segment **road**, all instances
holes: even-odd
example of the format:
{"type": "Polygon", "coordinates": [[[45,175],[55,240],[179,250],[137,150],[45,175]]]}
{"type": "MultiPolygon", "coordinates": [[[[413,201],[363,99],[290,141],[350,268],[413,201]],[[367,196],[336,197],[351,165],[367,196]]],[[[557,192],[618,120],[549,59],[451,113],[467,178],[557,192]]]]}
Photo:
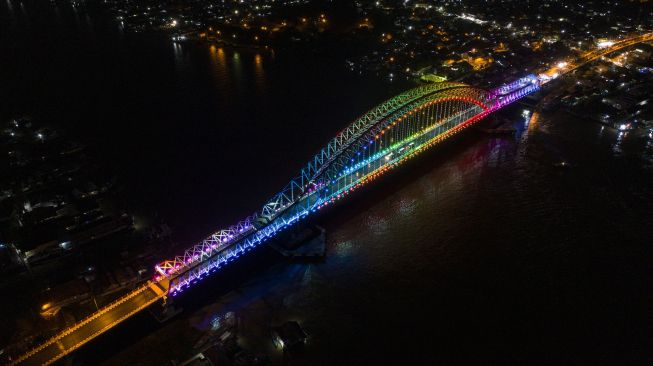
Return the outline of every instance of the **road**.
{"type": "Polygon", "coordinates": [[[15,361],[10,365],[48,365],[78,348],[105,331],[112,328],[124,320],[154,303],[165,296],[166,292],[165,284],[148,282],[148,284],[129,293],[63,332],[52,338],[15,361]]]}
{"type": "Polygon", "coordinates": [[[653,41],[653,33],[647,33],[645,34],[636,36],[617,41],[613,44],[609,46],[589,51],[585,53],[572,62],[561,62],[547,70],[540,73],[540,78],[545,77],[540,81],[545,82],[554,79],[561,75],[572,71],[598,58],[632,45],[644,42],[653,41]]]}

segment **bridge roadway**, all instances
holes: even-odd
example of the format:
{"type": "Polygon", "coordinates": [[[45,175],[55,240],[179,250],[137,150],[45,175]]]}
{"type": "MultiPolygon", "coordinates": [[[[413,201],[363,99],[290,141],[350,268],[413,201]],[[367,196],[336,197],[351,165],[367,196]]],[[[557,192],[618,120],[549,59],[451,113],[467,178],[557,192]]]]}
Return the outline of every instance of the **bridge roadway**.
{"type": "MultiPolygon", "coordinates": [[[[94,313],[87,318],[61,332],[17,359],[10,362],[10,365],[49,365],[74,351],[99,335],[111,329],[126,319],[156,302],[166,298],[171,287],[170,278],[157,276],[154,280],[150,281],[94,313]]],[[[373,163],[362,167],[336,180],[351,182],[339,186],[339,191],[348,189],[351,185],[352,177],[357,174],[363,176],[370,176],[380,169],[385,169],[385,165],[390,166],[412,154],[410,142],[394,149],[394,154],[375,157],[373,163]]],[[[569,64],[567,68],[551,68],[548,72],[563,74],[604,55],[634,44],[653,40],[653,32],[628,39],[620,41],[609,47],[587,53],[575,62],[569,64]]],[[[439,127],[445,124],[452,125],[443,121],[443,124],[437,124],[424,135],[416,138],[429,144],[443,137],[440,133],[439,127]]],[[[461,112],[463,114],[451,117],[460,122],[481,110],[473,107],[469,110],[461,112]]],[[[450,133],[454,133],[465,126],[458,126],[451,129],[450,133]]],[[[479,112],[482,115],[491,111],[479,112]]]]}
{"type": "MultiPolygon", "coordinates": [[[[558,76],[572,71],[580,67],[601,57],[630,46],[641,43],[653,41],[653,33],[648,33],[631,37],[618,41],[607,47],[596,49],[585,53],[572,62],[558,66],[557,64],[541,74],[545,75],[550,78],[554,78],[558,76]]],[[[544,84],[547,80],[543,80],[544,84]]]]}
{"type": "Polygon", "coordinates": [[[11,363],[11,365],[48,365],[77,349],[98,335],[105,332],[136,313],[144,309],[166,295],[167,286],[164,279],[158,283],[148,281],[148,283],[132,291],[83,320],[45,342],[11,363]]]}

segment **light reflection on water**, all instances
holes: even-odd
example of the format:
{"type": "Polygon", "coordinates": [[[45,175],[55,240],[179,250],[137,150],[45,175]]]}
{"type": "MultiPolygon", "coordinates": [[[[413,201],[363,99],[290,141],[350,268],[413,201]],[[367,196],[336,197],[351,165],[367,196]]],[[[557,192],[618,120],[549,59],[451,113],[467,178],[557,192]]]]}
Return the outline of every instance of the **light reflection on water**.
{"type": "MultiPolygon", "coordinates": [[[[379,357],[393,359],[401,354],[400,349],[417,341],[397,339],[410,334],[429,334],[428,340],[437,354],[418,350],[421,358],[430,360],[447,359],[451,347],[460,349],[459,341],[444,340],[453,334],[469,341],[495,357],[507,357],[500,348],[484,348],[473,330],[491,334],[500,342],[518,343],[528,352],[555,337],[562,323],[569,322],[547,308],[561,306],[546,299],[551,286],[563,297],[568,311],[588,314],[585,307],[575,308],[585,301],[583,293],[566,292],[565,287],[579,282],[593,292],[615,291],[611,286],[592,281],[582,270],[585,245],[615,245],[613,251],[621,248],[610,228],[600,221],[621,221],[619,209],[624,218],[630,218],[645,207],[631,201],[622,193],[609,193],[623,187],[625,162],[635,152],[643,160],[649,160],[651,141],[638,141],[633,134],[600,134],[601,126],[556,114],[540,116],[537,126],[525,130],[525,136],[502,138],[464,136],[460,139],[478,139],[473,145],[449,156],[427,173],[409,182],[390,195],[378,197],[371,207],[356,213],[343,224],[328,228],[329,248],[326,263],[310,265],[310,274],[297,283],[291,280],[279,288],[293,289],[282,296],[284,307],[276,310],[279,319],[298,313],[305,316],[303,324],[313,336],[307,358],[318,363],[326,359],[343,364],[379,357]],[[535,317],[514,313],[514,305],[533,300],[538,313],[535,317]],[[525,320],[539,335],[536,343],[516,335],[525,320]],[[578,162],[577,167],[561,171],[551,164],[562,158],[578,162]],[[482,314],[477,323],[466,324],[469,311],[482,314]],[[607,194],[612,199],[595,201],[596,194],[607,194]],[[463,286],[452,278],[463,278],[471,283],[463,286]],[[478,295],[476,291],[495,291],[496,295],[478,295]],[[384,341],[383,334],[396,334],[392,341],[384,341]],[[403,319],[396,323],[380,314],[403,319]],[[528,278],[530,283],[523,287],[521,277],[528,278]],[[360,337],[370,337],[373,341],[364,343],[360,337]],[[355,351],[345,345],[356,343],[355,351]],[[449,325],[448,316],[457,320],[449,325]],[[606,175],[597,177],[597,169],[606,175]]],[[[651,188],[642,184],[653,180],[650,169],[641,171],[641,166],[625,174],[640,174],[644,176],[632,193],[651,199],[651,188]]],[[[622,263],[606,266],[604,261],[600,271],[618,271],[622,263]]],[[[650,229],[634,226],[641,239],[650,229]]]]}
{"type": "Polygon", "coordinates": [[[262,95],[267,92],[267,85],[268,85],[265,73],[263,56],[259,53],[256,53],[254,57],[254,75],[256,86],[256,92],[262,95]]]}
{"type": "Polygon", "coordinates": [[[616,157],[622,154],[623,154],[622,145],[622,143],[627,134],[628,133],[622,132],[617,132],[615,142],[614,142],[612,150],[616,157]]]}
{"type": "Polygon", "coordinates": [[[220,46],[208,45],[211,67],[211,75],[215,82],[215,87],[224,98],[232,98],[233,88],[241,92],[249,91],[250,87],[246,84],[253,83],[255,92],[261,97],[265,97],[268,87],[269,81],[265,72],[265,64],[271,61],[265,56],[258,52],[246,50],[242,52],[236,50],[226,49],[220,46]]]}

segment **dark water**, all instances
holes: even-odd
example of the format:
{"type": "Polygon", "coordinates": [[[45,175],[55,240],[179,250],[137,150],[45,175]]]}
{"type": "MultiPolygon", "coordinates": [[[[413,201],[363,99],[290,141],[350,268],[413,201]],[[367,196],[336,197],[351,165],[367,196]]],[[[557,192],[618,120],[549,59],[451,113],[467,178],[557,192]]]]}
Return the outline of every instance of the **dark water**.
{"type": "MultiPolygon", "coordinates": [[[[543,115],[528,126],[515,110],[514,122],[526,130],[514,138],[495,138],[470,132],[450,141],[327,213],[320,221],[328,230],[328,257],[324,263],[302,264],[277,263],[254,273],[233,292],[146,337],[130,341],[109,364],[156,364],[175,356],[176,329],[200,328],[209,315],[235,309],[246,320],[278,323],[292,318],[300,321],[312,337],[303,355],[294,356],[301,365],[415,364],[648,365],[653,361],[653,247],[653,141],[645,134],[616,135],[615,131],[559,113],[543,115]],[[565,170],[552,166],[563,159],[573,166],[565,170]]],[[[0,4],[3,43],[0,94],[2,119],[20,112],[47,119],[75,134],[130,183],[128,191],[137,209],[155,209],[173,225],[180,238],[197,238],[248,213],[283,184],[321,144],[364,111],[403,87],[351,76],[341,68],[338,55],[313,56],[302,51],[255,52],[214,49],[204,46],[176,46],[154,36],[124,36],[116,26],[68,9],[7,2],[0,4]]],[[[250,335],[244,342],[260,349],[260,338],[250,335]]],[[[92,343],[84,358],[94,365],[92,343]]]]}
{"type": "Polygon", "coordinates": [[[179,238],[197,240],[218,227],[226,226],[255,211],[259,205],[278,191],[315,152],[350,121],[380,101],[406,88],[354,77],[344,72],[344,57],[337,54],[312,55],[311,50],[287,52],[242,50],[174,45],[165,35],[123,35],[119,26],[92,12],[76,11],[65,5],[55,7],[37,2],[3,2],[2,7],[1,99],[3,103],[0,118],[6,119],[23,114],[61,126],[84,142],[119,175],[127,178],[129,192],[136,206],[154,209],[176,227],[179,238]]]}

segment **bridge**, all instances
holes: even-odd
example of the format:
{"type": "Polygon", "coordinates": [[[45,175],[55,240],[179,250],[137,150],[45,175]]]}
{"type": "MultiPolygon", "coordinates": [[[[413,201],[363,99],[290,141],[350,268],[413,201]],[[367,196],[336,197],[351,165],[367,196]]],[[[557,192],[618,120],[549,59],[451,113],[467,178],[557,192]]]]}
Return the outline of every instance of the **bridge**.
{"type": "Polygon", "coordinates": [[[156,274],[153,279],[60,333],[13,361],[10,365],[49,365],[120,323],[134,314],[169,296],[176,296],[205,277],[227,265],[273,236],[320,210],[346,198],[349,194],[423,151],[476,123],[491,113],[536,91],[544,84],[556,77],[607,54],[640,42],[653,40],[653,32],[616,42],[609,47],[587,53],[572,63],[566,63],[536,75],[532,74],[490,90],[484,90],[461,83],[451,82],[434,83],[409,90],[386,101],[366,113],[344,129],[313,157],[289,183],[254,213],[231,227],[216,232],[180,255],[155,265],[156,274]]]}
{"type": "Polygon", "coordinates": [[[551,79],[554,79],[559,76],[572,71],[599,58],[627,47],[640,43],[653,41],[653,33],[647,33],[645,34],[637,35],[616,41],[609,41],[599,48],[591,50],[581,55],[573,61],[566,62],[562,61],[545,71],[539,74],[539,78],[545,82],[551,79]]]}

